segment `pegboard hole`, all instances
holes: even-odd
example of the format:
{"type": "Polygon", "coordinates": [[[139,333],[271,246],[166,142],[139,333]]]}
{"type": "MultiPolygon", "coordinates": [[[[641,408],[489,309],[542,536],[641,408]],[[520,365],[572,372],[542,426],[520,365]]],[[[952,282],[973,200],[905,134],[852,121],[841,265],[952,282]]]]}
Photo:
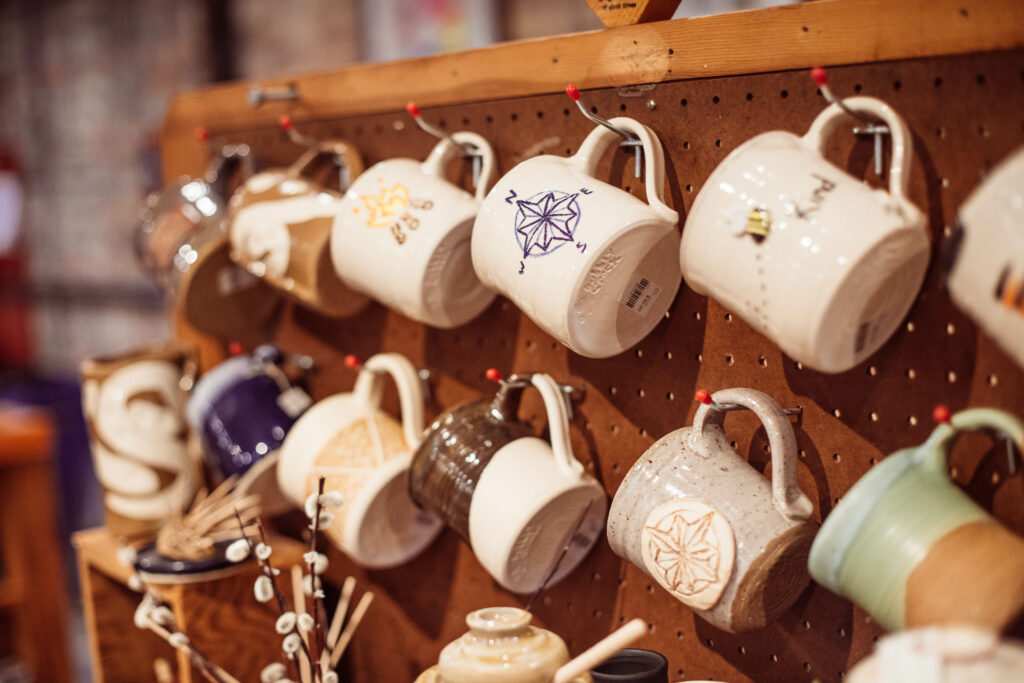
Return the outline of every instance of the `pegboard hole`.
{"type": "Polygon", "coordinates": [[[744,655],[746,654],[746,650],[744,646],[740,645],[737,649],[738,650],[739,654],[744,655]]]}
{"type": "Polygon", "coordinates": [[[753,94],[748,92],[745,97],[748,102],[753,100],[754,96],[753,94]]]}
{"type": "Polygon", "coordinates": [[[906,328],[908,332],[914,332],[916,328],[915,329],[915,325],[912,321],[908,321],[906,325],[906,328]]]}
{"type": "Polygon", "coordinates": [[[486,123],[489,123],[487,124],[493,123],[493,116],[491,115],[487,115],[485,119],[486,123]]]}
{"type": "Polygon", "coordinates": [[[901,89],[902,85],[901,81],[897,80],[893,82],[893,89],[897,91],[901,89]]]}
{"type": "Polygon", "coordinates": [[[609,393],[612,395],[616,395],[618,391],[617,387],[615,386],[610,386],[609,389],[609,393]]]}
{"type": "Polygon", "coordinates": [[[645,587],[645,589],[648,593],[652,593],[653,592],[653,588],[651,584],[647,584],[645,587]]]}
{"type": "Polygon", "coordinates": [[[802,458],[806,458],[806,452],[804,449],[800,449],[798,452],[799,457],[802,458]]]}
{"type": "Polygon", "coordinates": [[[680,101],[680,105],[684,107],[686,107],[688,103],[687,99],[686,98],[682,98],[680,101]]]}
{"type": "Polygon", "coordinates": [[[979,85],[984,86],[986,83],[986,76],[983,74],[978,74],[976,77],[976,83],[979,85]]]}
{"type": "Polygon", "coordinates": [[[809,630],[811,627],[811,622],[807,620],[802,621],[802,625],[805,630],[809,630]]]}
{"type": "Polygon", "coordinates": [[[780,93],[780,97],[784,99],[788,97],[788,93],[789,94],[787,90],[782,90],[780,93]]]}
{"type": "Polygon", "coordinates": [[[694,318],[699,321],[700,320],[702,319],[702,316],[700,312],[699,311],[695,311],[697,312],[694,312],[694,318]]]}
{"type": "Polygon", "coordinates": [[[673,392],[669,391],[666,395],[667,400],[671,401],[675,399],[675,396],[673,392]]]}
{"type": "Polygon", "coordinates": [[[645,390],[641,388],[637,390],[637,395],[640,399],[645,397],[645,390]]]}
{"type": "Polygon", "coordinates": [[[869,466],[873,466],[872,467],[876,464],[877,464],[877,459],[873,457],[869,459],[869,466]]]}
{"type": "Polygon", "coordinates": [[[703,359],[702,353],[698,353],[696,356],[696,360],[698,363],[702,363],[703,359]]]}
{"type": "Polygon", "coordinates": [[[947,323],[946,328],[946,333],[951,336],[955,334],[956,329],[953,323],[947,323]]]}
{"type": "Polygon", "coordinates": [[[837,630],[837,635],[838,633],[839,637],[844,638],[846,637],[846,632],[845,628],[842,627],[837,630]]]}
{"type": "Polygon", "coordinates": [[[570,115],[570,111],[568,108],[564,108],[566,109],[563,109],[563,114],[566,118],[567,117],[570,115]]]}
{"type": "Polygon", "coordinates": [[[877,376],[878,372],[878,370],[876,366],[869,366],[868,370],[868,374],[871,376],[877,376]]]}
{"type": "Polygon", "coordinates": [[[811,670],[811,666],[809,662],[804,662],[802,666],[804,670],[808,672],[811,670]]]}
{"type": "Polygon", "coordinates": [[[841,455],[838,453],[834,453],[832,456],[833,461],[837,463],[841,462],[841,455]]]}
{"type": "Polygon", "coordinates": [[[997,485],[1000,483],[1001,477],[999,473],[1000,472],[993,472],[990,478],[991,482],[993,485],[997,485]]]}
{"type": "Polygon", "coordinates": [[[670,55],[674,55],[674,49],[670,48],[668,50],[668,54],[670,55]]]}
{"type": "Polygon", "coordinates": [[[832,413],[834,417],[839,418],[841,417],[841,413],[840,409],[837,408],[832,411],[832,413]]]}
{"type": "Polygon", "coordinates": [[[666,351],[663,357],[667,360],[672,360],[672,352],[670,351],[666,351]]]}
{"type": "Polygon", "coordinates": [[[917,374],[915,370],[911,368],[907,370],[907,377],[912,380],[916,378],[917,374]]]}
{"type": "Polygon", "coordinates": [[[778,654],[773,653],[770,655],[770,659],[773,663],[777,663],[779,660],[778,654]]]}
{"type": "Polygon", "coordinates": [[[635,354],[638,359],[643,357],[643,350],[638,348],[635,352],[635,354]]]}
{"type": "Polygon", "coordinates": [[[725,313],[724,318],[726,322],[732,322],[733,318],[732,314],[730,313],[725,313]]]}
{"type": "Polygon", "coordinates": [[[715,95],[712,99],[713,104],[719,104],[720,100],[719,96],[715,95]]]}
{"type": "Polygon", "coordinates": [[[987,377],[987,382],[990,387],[994,387],[998,385],[999,380],[998,375],[992,374],[987,377]]]}
{"type": "Polygon", "coordinates": [[[728,353],[725,357],[725,361],[727,365],[731,365],[730,366],[734,364],[734,356],[728,353]]]}
{"type": "Polygon", "coordinates": [[[693,192],[693,185],[691,184],[686,184],[685,188],[687,192],[693,192]]]}
{"type": "MultiPolygon", "coordinates": [[[[526,342],[526,346],[527,350],[534,350],[535,346],[535,344],[533,340],[527,340],[526,342]]],[[[456,337],[456,344],[457,342],[458,341],[456,337]]]]}
{"type": "Polygon", "coordinates": [[[768,363],[767,364],[767,360],[765,357],[761,356],[758,360],[759,364],[762,368],[766,368],[768,363]]]}
{"type": "Polygon", "coordinates": [[[684,638],[684,632],[681,630],[677,630],[676,633],[676,638],[680,640],[684,638]]]}
{"type": "Polygon", "coordinates": [[[592,613],[592,614],[594,618],[599,619],[603,616],[603,611],[599,609],[595,609],[592,613]]]}
{"type": "Polygon", "coordinates": [[[983,124],[978,126],[978,130],[979,134],[983,137],[991,137],[991,132],[989,128],[983,124]]]}
{"type": "Polygon", "coordinates": [[[538,110],[536,113],[536,117],[539,119],[541,119],[545,116],[544,115],[543,111],[538,110]]]}
{"type": "Polygon", "coordinates": [[[940,77],[936,77],[933,82],[935,87],[937,88],[941,87],[943,83],[943,79],[940,77]]]}
{"type": "Polygon", "coordinates": [[[907,420],[909,425],[911,426],[915,426],[918,424],[918,420],[915,415],[910,415],[907,420]]]}
{"type": "Polygon", "coordinates": [[[467,127],[470,123],[470,119],[467,117],[463,117],[461,121],[462,125],[467,127]]]}
{"type": "Polygon", "coordinates": [[[946,137],[946,129],[943,127],[939,127],[936,131],[936,135],[941,139],[945,139],[946,137]]]}
{"type": "Polygon", "coordinates": [[[614,434],[618,432],[618,426],[614,424],[613,423],[610,427],[610,431],[614,434]]]}
{"type": "Polygon", "coordinates": [[[872,422],[876,422],[879,420],[879,416],[877,412],[871,412],[869,416],[872,422]]]}
{"type": "Polygon", "coordinates": [[[722,143],[721,139],[716,139],[715,144],[716,147],[720,148],[722,147],[722,143]]]}
{"type": "Polygon", "coordinates": [[[510,119],[513,121],[517,121],[518,119],[518,114],[515,112],[514,112],[510,114],[510,119]]]}
{"type": "Polygon", "coordinates": [[[809,31],[809,28],[806,26],[802,26],[802,32],[806,32],[805,33],[809,31]]]}
{"type": "Polygon", "coordinates": [[[713,639],[709,638],[706,641],[708,647],[713,648],[714,648],[714,643],[713,639]]]}
{"type": "Polygon", "coordinates": [[[801,370],[803,369],[803,365],[802,362],[799,361],[795,363],[795,366],[797,370],[801,370]]]}
{"type": "Polygon", "coordinates": [[[734,449],[738,448],[737,447],[737,443],[734,439],[733,441],[730,441],[730,446],[734,449]]]}
{"type": "Polygon", "coordinates": [[[690,145],[691,146],[689,141],[684,141],[683,146],[684,149],[690,149],[690,145]]]}
{"type": "Polygon", "coordinates": [[[957,380],[957,376],[955,372],[950,370],[947,374],[947,379],[949,383],[955,383],[957,380]]]}
{"type": "Polygon", "coordinates": [[[854,89],[854,93],[859,93],[863,90],[863,86],[860,84],[855,84],[854,89]]]}

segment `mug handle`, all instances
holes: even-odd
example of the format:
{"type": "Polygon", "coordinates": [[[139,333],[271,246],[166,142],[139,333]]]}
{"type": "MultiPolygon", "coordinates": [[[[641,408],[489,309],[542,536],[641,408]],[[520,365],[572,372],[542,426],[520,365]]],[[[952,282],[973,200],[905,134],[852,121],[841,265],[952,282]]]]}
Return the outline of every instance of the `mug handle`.
{"type": "Polygon", "coordinates": [[[712,395],[712,404],[702,404],[696,412],[693,429],[690,436],[691,446],[700,451],[699,443],[707,425],[723,425],[726,412],[717,408],[716,404],[736,404],[749,409],[755,413],[764,426],[768,435],[772,459],[772,496],[775,507],[786,519],[799,520],[809,519],[814,509],[810,500],[800,489],[797,478],[797,463],[798,459],[795,436],[788,418],[779,405],[770,397],[762,392],[746,388],[733,388],[719,391],[712,395]]]}
{"type": "MultiPolygon", "coordinates": [[[[878,99],[869,97],[849,97],[842,101],[853,111],[872,116],[885,122],[889,129],[892,143],[892,155],[889,173],[889,194],[902,203],[910,203],[906,196],[912,158],[912,137],[903,119],[886,103],[878,99]]],[[[805,147],[824,157],[826,140],[841,123],[846,114],[838,104],[831,104],[816,117],[808,131],[800,140],[805,147]]]]}
{"type": "MultiPolygon", "coordinates": [[[[651,129],[632,118],[624,117],[617,117],[610,120],[613,125],[633,133],[642,143],[645,161],[645,186],[647,201],[653,210],[666,221],[674,224],[678,223],[678,213],[663,202],[663,192],[665,171],[663,149],[658,137],[651,129]]],[[[577,153],[568,158],[568,162],[590,176],[594,176],[596,168],[604,152],[612,142],[621,140],[621,136],[614,131],[599,125],[592,130],[583,141],[577,153]]]]}
{"type": "Polygon", "coordinates": [[[334,159],[334,163],[347,172],[347,182],[340,188],[343,193],[346,189],[348,184],[363,172],[364,166],[361,156],[356,148],[349,143],[341,140],[333,140],[319,143],[315,146],[308,149],[283,172],[287,179],[296,179],[306,174],[314,162],[323,157],[331,155],[334,159]]]}
{"type": "Polygon", "coordinates": [[[557,465],[566,478],[575,479],[580,478],[585,475],[583,466],[573,455],[569,433],[569,418],[567,404],[567,398],[560,387],[551,376],[543,373],[534,373],[531,377],[531,382],[539,391],[543,399],[546,410],[552,447],[557,465]]]}
{"type": "Polygon", "coordinates": [[[1012,415],[1003,411],[989,408],[976,408],[961,411],[953,415],[950,423],[938,425],[924,444],[920,446],[914,460],[917,466],[930,470],[935,474],[944,477],[949,477],[948,459],[954,445],[961,433],[986,429],[994,431],[1013,441],[1019,451],[1024,452],[1024,422],[1012,415]]]}
{"type": "Polygon", "coordinates": [[[374,409],[379,409],[382,402],[385,376],[391,375],[398,389],[403,430],[405,439],[410,448],[416,448],[422,439],[424,428],[424,409],[425,399],[421,381],[415,368],[405,356],[395,353],[380,353],[368,358],[358,375],[352,394],[374,409]]]}
{"type": "Polygon", "coordinates": [[[478,202],[482,202],[491,186],[496,167],[494,151],[490,144],[480,135],[467,131],[458,131],[443,139],[433,148],[427,158],[421,165],[421,170],[426,174],[444,178],[447,164],[452,158],[464,150],[455,142],[469,144],[475,147],[481,152],[483,160],[479,179],[475,188],[475,198],[478,202]]]}

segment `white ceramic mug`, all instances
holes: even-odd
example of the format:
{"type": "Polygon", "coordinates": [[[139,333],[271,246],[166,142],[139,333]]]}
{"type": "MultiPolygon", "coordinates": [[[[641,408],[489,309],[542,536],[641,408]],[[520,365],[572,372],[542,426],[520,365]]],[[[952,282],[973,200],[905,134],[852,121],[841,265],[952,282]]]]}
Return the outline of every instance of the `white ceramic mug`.
{"type": "Polygon", "coordinates": [[[472,232],[472,259],[478,276],[487,285],[504,294],[545,331],[580,355],[596,358],[611,357],[635,345],[653,330],[673,301],[681,280],[676,254],[679,246],[678,214],[663,203],[664,161],[661,144],[652,130],[631,118],[614,118],[611,123],[634,134],[644,144],[647,203],[592,176],[605,149],[621,139],[615,132],[599,125],[584,140],[578,152],[569,158],[545,155],[523,161],[501,178],[485,199],[472,232]]]}
{"type": "Polygon", "coordinates": [[[336,394],[315,404],[293,425],[280,449],[277,474],[280,488],[294,505],[301,507],[308,496],[316,491],[319,477],[325,477],[325,489],[340,491],[345,498],[334,523],[325,533],[357,564],[372,568],[393,567],[408,561],[424,550],[440,532],[443,524],[433,514],[420,510],[409,497],[407,475],[412,450],[419,444],[423,428],[424,399],[421,381],[409,360],[396,353],[377,354],[366,361],[351,393],[336,394]],[[380,409],[383,393],[383,380],[390,375],[398,387],[402,417],[402,424],[380,409]]]}
{"type": "Polygon", "coordinates": [[[463,325],[480,314],[496,296],[480,282],[473,271],[470,253],[470,236],[476,215],[494,174],[494,151],[484,138],[471,132],[457,132],[437,144],[424,162],[401,158],[382,161],[359,176],[348,190],[335,218],[331,235],[331,257],[338,276],[348,286],[413,319],[441,329],[463,325]],[[457,143],[472,144],[483,156],[475,196],[444,178],[448,161],[463,150],[457,143]]]}
{"type": "Polygon", "coordinates": [[[998,166],[978,189],[974,191],[961,207],[954,237],[956,244],[953,264],[948,276],[948,285],[953,301],[970,316],[1020,365],[1024,367],[1024,227],[1024,150],[1018,150],[1015,154],[998,166]]]}
{"type": "Polygon", "coordinates": [[[812,503],[798,486],[796,437],[785,413],[768,395],[751,389],[735,388],[715,392],[712,405],[702,405],[695,414],[693,426],[673,431],[657,441],[633,465],[614,496],[608,519],[608,540],[613,551],[650,574],[668,592],[715,626],[733,633],[749,632],[771,623],[793,604],[809,582],[806,560],[817,526],[811,518],[812,503]],[[771,483],[734,451],[723,429],[725,403],[750,408],[763,423],[771,446],[772,474],[771,483]]]}
{"type": "Polygon", "coordinates": [[[905,196],[912,154],[910,133],[902,120],[885,102],[865,96],[844,99],[849,108],[885,122],[891,132],[892,150],[889,192],[875,190],[827,161],[822,154],[829,134],[851,121],[836,104],[825,108],[802,138],[781,130],[758,135],[734,150],[709,177],[694,202],[683,231],[680,259],[685,281],[698,293],[709,295],[778,344],[787,355],[824,373],[846,371],[867,358],[893,334],[917,297],[928,264],[929,246],[925,215],[905,196]]]}

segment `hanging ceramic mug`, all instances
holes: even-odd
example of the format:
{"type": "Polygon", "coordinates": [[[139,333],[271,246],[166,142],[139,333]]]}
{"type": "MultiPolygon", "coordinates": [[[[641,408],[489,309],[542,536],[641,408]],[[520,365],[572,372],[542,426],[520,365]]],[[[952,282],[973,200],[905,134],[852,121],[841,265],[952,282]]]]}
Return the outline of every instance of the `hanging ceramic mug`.
{"type": "Polygon", "coordinates": [[[371,568],[393,567],[408,561],[424,550],[442,530],[441,522],[433,515],[417,508],[408,495],[408,470],[411,453],[420,442],[423,426],[424,397],[421,381],[411,363],[402,355],[384,352],[368,359],[361,370],[351,393],[337,394],[317,402],[294,424],[281,447],[277,471],[280,488],[294,505],[301,507],[308,496],[316,491],[319,477],[325,477],[325,489],[341,491],[344,501],[333,524],[326,532],[333,542],[356,563],[371,568]],[[384,381],[389,375],[398,387],[402,424],[381,409],[384,381]]]}
{"type": "Polygon", "coordinates": [[[812,368],[833,373],[848,370],[875,352],[896,330],[918,295],[928,263],[929,245],[925,215],[906,197],[912,153],[911,136],[903,120],[885,103],[873,98],[856,97],[843,100],[851,109],[886,122],[893,142],[888,192],[875,190],[827,161],[823,155],[828,135],[850,121],[835,103],[821,112],[803,138],[781,130],[758,135],[733,151],[708,178],[694,202],[683,231],[680,260],[685,281],[697,292],[711,296],[773,341],[789,356],[812,368]]]}
{"type": "Polygon", "coordinates": [[[608,521],[608,540],[613,551],[647,572],[666,590],[714,626],[739,634],[761,628],[777,619],[799,597],[809,581],[805,562],[817,525],[811,518],[812,503],[797,485],[797,451],[794,433],[785,412],[767,395],[751,389],[736,388],[715,392],[711,405],[700,405],[692,426],[671,432],[652,445],[633,465],[613,498],[608,521]],[[761,419],[768,436],[772,459],[771,483],[741,458],[730,445],[722,426],[727,403],[750,409],[761,419]]]}
{"type": "Polygon", "coordinates": [[[310,397],[300,388],[291,384],[279,365],[282,355],[272,346],[266,345],[257,348],[253,353],[232,357],[203,374],[196,383],[188,402],[186,411],[189,423],[195,432],[200,435],[208,462],[221,478],[238,476],[234,492],[240,497],[253,493],[260,494],[263,514],[273,514],[289,508],[277,486],[276,473],[278,450],[295,421],[310,404],[310,397]]]}
{"type": "Polygon", "coordinates": [[[538,373],[505,381],[492,401],[479,400],[454,408],[437,418],[414,455],[410,473],[410,491],[416,503],[437,514],[469,543],[481,564],[504,588],[517,593],[530,593],[565,578],[583,559],[602,533],[606,501],[604,490],[583,468],[573,455],[570,442],[568,408],[560,386],[548,375],[538,373]],[[536,387],[543,397],[548,419],[551,443],[534,436],[530,427],[516,418],[521,392],[529,385],[536,387]]]}
{"type": "MultiPolygon", "coordinates": [[[[494,607],[474,611],[465,618],[470,631],[444,647],[440,654],[438,664],[425,671],[416,679],[416,683],[550,683],[558,669],[569,661],[569,652],[563,640],[556,633],[530,625],[532,616],[528,611],[512,607],[494,607]]],[[[571,683],[592,683],[589,675],[583,674],[572,679],[571,683]]]]}
{"type": "Polygon", "coordinates": [[[1018,150],[1015,154],[998,166],[962,205],[952,239],[952,262],[948,277],[948,286],[953,301],[977,322],[1019,365],[1024,366],[1024,228],[1024,150],[1018,150]]]}
{"type": "Polygon", "coordinates": [[[938,425],[925,444],[893,453],[876,465],[847,492],[825,520],[810,552],[809,567],[815,581],[862,606],[880,625],[889,630],[958,623],[1000,631],[1024,610],[1024,540],[1006,530],[950,480],[948,458],[955,442],[964,430],[991,429],[1010,439],[1020,448],[1024,443],[1024,423],[1007,413],[989,409],[970,409],[953,415],[951,423],[938,425]]]}
{"type": "Polygon", "coordinates": [[[289,168],[270,170],[253,176],[232,197],[229,230],[233,259],[276,288],[289,294],[303,305],[326,315],[339,317],[357,314],[368,302],[367,298],[344,285],[335,272],[330,260],[329,245],[331,227],[343,199],[339,193],[309,179],[317,161],[330,161],[329,167],[343,176],[354,178],[362,171],[362,162],[357,151],[347,143],[336,141],[321,144],[306,151],[289,168]]]}
{"type": "Polygon", "coordinates": [[[470,237],[474,221],[494,172],[494,152],[485,139],[471,132],[457,132],[438,143],[423,163],[410,159],[391,159],[378,163],[358,177],[346,193],[334,223],[331,238],[331,255],[336,272],[346,285],[415,320],[444,329],[464,324],[482,313],[496,296],[475,276],[470,255],[470,237]],[[483,157],[475,197],[445,178],[446,165],[454,155],[464,153],[460,144],[473,145],[483,157]]]}
{"type": "Polygon", "coordinates": [[[230,249],[224,224],[227,213],[225,203],[230,183],[237,175],[243,179],[252,176],[253,161],[248,145],[227,145],[218,149],[203,178],[183,178],[176,183],[147,197],[136,224],[133,241],[136,258],[144,272],[166,291],[185,320],[199,331],[222,340],[234,340],[267,322],[277,310],[281,298],[272,289],[230,259],[230,249]]]}
{"type": "Polygon", "coordinates": [[[679,215],[663,203],[664,163],[661,143],[651,130],[633,119],[619,117],[610,122],[636,136],[642,142],[645,158],[647,204],[613,185],[597,180],[593,174],[604,151],[622,137],[601,125],[588,135],[575,155],[567,158],[545,155],[523,161],[501,178],[485,199],[473,229],[472,262],[481,281],[509,298],[542,329],[580,355],[596,358],[613,356],[639,343],[653,330],[673,301],[681,281],[677,259],[679,236],[676,227],[679,215]]]}
{"type": "Polygon", "coordinates": [[[192,387],[198,369],[194,349],[173,344],[138,349],[120,354],[86,359],[81,366],[83,408],[89,430],[94,466],[102,488],[107,528],[116,536],[135,536],[155,533],[165,520],[178,514],[189,504],[197,489],[198,473],[187,449],[187,426],[184,414],[186,394],[192,387]]]}

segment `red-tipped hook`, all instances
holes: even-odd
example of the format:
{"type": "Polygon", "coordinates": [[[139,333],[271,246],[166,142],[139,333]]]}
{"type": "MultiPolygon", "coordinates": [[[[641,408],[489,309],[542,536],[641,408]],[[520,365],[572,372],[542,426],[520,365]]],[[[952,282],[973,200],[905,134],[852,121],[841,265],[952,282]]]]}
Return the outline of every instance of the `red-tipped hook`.
{"type": "Polygon", "coordinates": [[[827,85],[828,81],[826,70],[820,66],[816,66],[811,69],[811,79],[819,86],[823,86],[827,85]]]}
{"type": "Polygon", "coordinates": [[[245,354],[245,348],[240,342],[234,341],[229,343],[228,348],[228,353],[232,356],[237,356],[245,354]]]}
{"type": "Polygon", "coordinates": [[[699,389],[695,392],[694,399],[699,402],[706,405],[711,405],[713,402],[711,395],[707,390],[703,389],[699,389]]]}
{"type": "Polygon", "coordinates": [[[499,382],[503,379],[503,375],[495,368],[490,368],[486,371],[485,375],[488,380],[495,382],[499,382]]]}
{"type": "Polygon", "coordinates": [[[208,130],[204,127],[200,127],[195,130],[195,136],[197,140],[201,142],[205,142],[210,139],[210,135],[208,130]]]}
{"type": "Polygon", "coordinates": [[[566,92],[572,101],[576,102],[580,100],[581,96],[580,92],[576,86],[571,84],[566,87],[566,92]]]}
{"type": "Polygon", "coordinates": [[[281,128],[287,132],[292,130],[295,127],[289,115],[282,115],[279,119],[278,123],[281,128]]]}
{"type": "Polygon", "coordinates": [[[406,110],[412,117],[417,118],[421,116],[421,110],[415,102],[409,101],[406,106],[406,110]]]}
{"type": "Polygon", "coordinates": [[[944,405],[939,405],[934,408],[932,416],[935,422],[941,424],[951,424],[952,415],[950,409],[944,405]]]}
{"type": "Polygon", "coordinates": [[[350,354],[345,356],[344,361],[345,366],[349,368],[354,370],[359,369],[362,365],[358,358],[354,354],[350,354]]]}

